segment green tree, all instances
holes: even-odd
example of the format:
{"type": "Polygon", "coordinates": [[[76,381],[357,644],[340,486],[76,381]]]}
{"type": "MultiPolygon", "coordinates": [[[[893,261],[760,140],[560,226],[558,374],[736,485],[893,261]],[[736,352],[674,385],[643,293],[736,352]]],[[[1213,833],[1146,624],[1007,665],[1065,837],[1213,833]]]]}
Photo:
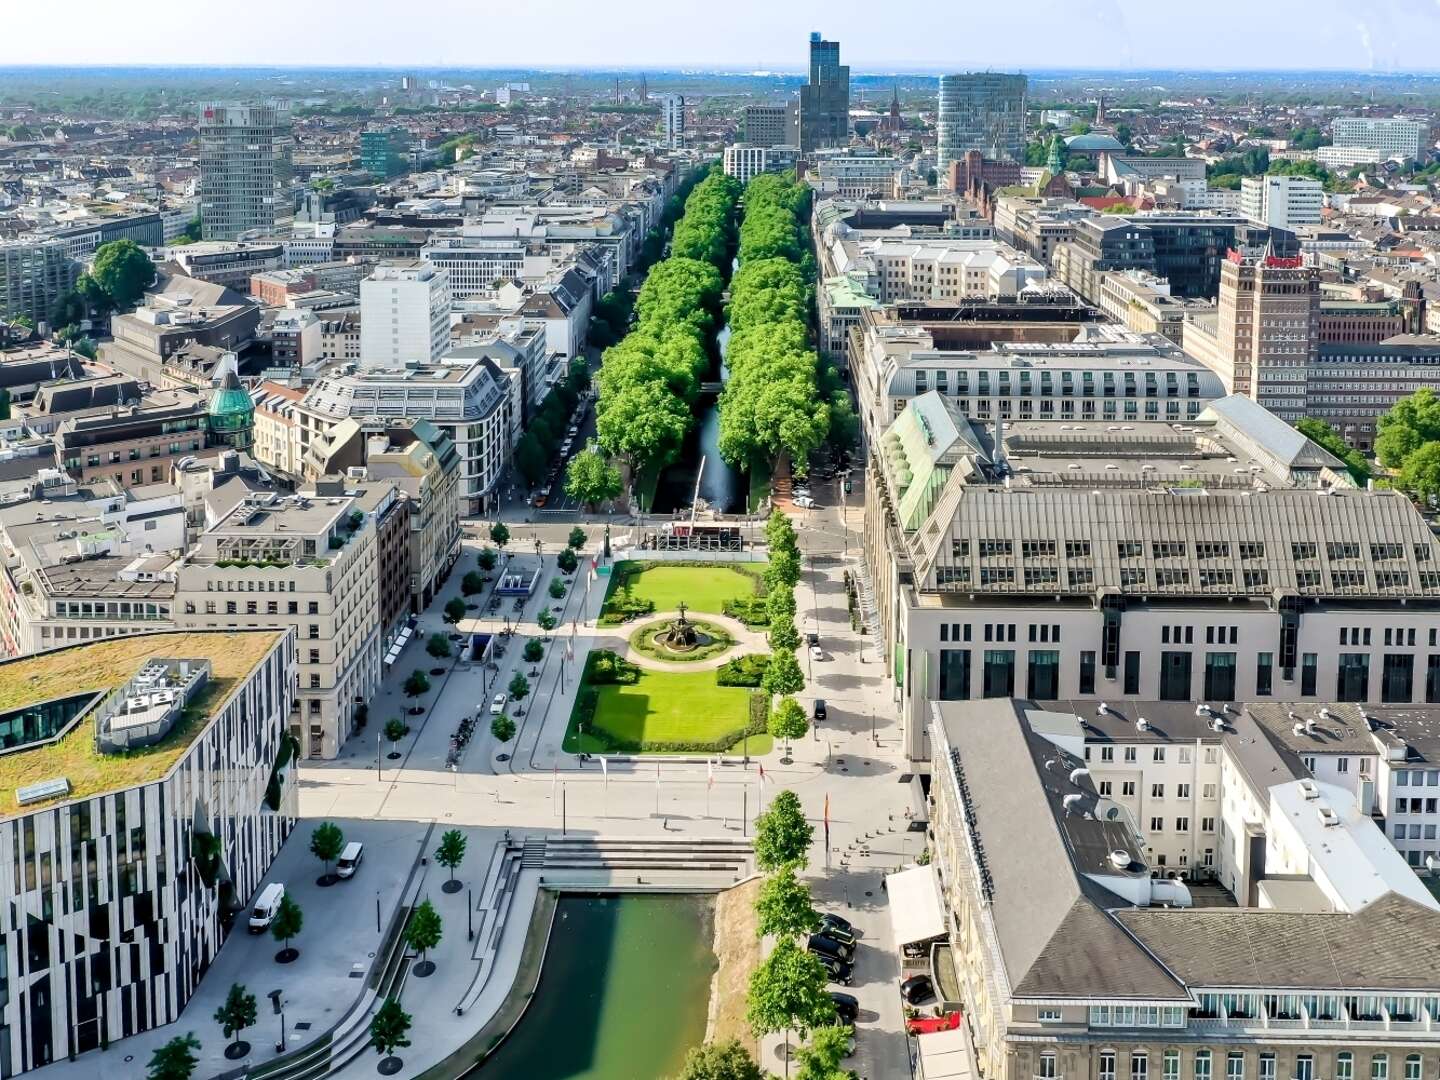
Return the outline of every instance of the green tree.
{"type": "Polygon", "coordinates": [[[542,641],[537,638],[532,638],[527,641],[522,653],[522,657],[525,662],[534,664],[539,662],[544,657],[544,646],[542,641]]]}
{"type": "Polygon", "coordinates": [[[803,1033],[834,1020],[834,1004],[827,991],[828,975],[819,958],[802,949],[792,938],[781,938],[769,955],[751,974],[747,996],[747,1020],[756,1038],[777,1032],[785,1032],[787,1040],[792,1029],[803,1033]]]}
{"type": "Polygon", "coordinates": [[[578,553],[586,544],[588,539],[585,531],[581,526],[576,526],[571,529],[567,539],[567,547],[572,550],[578,553]]]}
{"type": "Polygon", "coordinates": [[[76,290],[72,289],[61,295],[56,301],[49,314],[51,326],[65,326],[77,324],[89,316],[89,309],[83,296],[76,290]]]}
{"type": "Polygon", "coordinates": [[[842,1063],[849,1049],[853,1031],[851,1026],[833,1023],[821,1023],[812,1033],[809,1046],[800,1048],[797,1055],[801,1067],[795,1075],[795,1080],[859,1080],[855,1071],[843,1069],[842,1063]]]}
{"type": "Polygon", "coordinates": [[[798,556],[799,552],[796,531],[788,515],[778,509],[773,509],[766,522],[765,531],[771,555],[783,551],[792,553],[798,556]]]}
{"type": "Polygon", "coordinates": [[[409,725],[399,718],[392,718],[384,724],[382,731],[385,738],[395,744],[406,736],[409,732],[409,725]]]}
{"type": "Polygon", "coordinates": [[[369,1031],[371,1043],[382,1057],[389,1057],[398,1049],[409,1047],[412,1043],[408,1038],[408,1032],[412,1025],[412,1017],[402,1009],[398,1001],[393,998],[387,998],[371,1020],[369,1031]]]}
{"type": "Polygon", "coordinates": [[[777,551],[772,551],[764,571],[764,577],[768,588],[772,590],[784,588],[792,589],[799,583],[801,575],[801,566],[798,554],[782,549],[777,551]]]}
{"type": "Polygon", "coordinates": [[[551,579],[548,588],[548,592],[551,597],[555,599],[560,599],[564,597],[566,593],[566,586],[564,582],[561,578],[557,577],[551,579]]]}
{"type": "Polygon", "coordinates": [[[497,521],[491,526],[490,533],[490,537],[493,543],[499,548],[504,550],[510,539],[510,532],[507,526],[501,521],[497,521]]]}
{"type": "Polygon", "coordinates": [[[579,393],[588,390],[591,384],[591,375],[587,359],[583,356],[576,356],[569,362],[566,378],[569,385],[575,392],[579,393]]]}
{"type": "Polygon", "coordinates": [[[808,851],[813,839],[814,828],[806,819],[798,797],[793,791],[786,789],[777,793],[766,810],[756,817],[754,850],[757,866],[763,871],[770,872],[792,865],[803,869],[808,863],[808,851]]]}
{"type": "Polygon", "coordinates": [[[10,391],[6,388],[0,388],[0,420],[7,420],[11,418],[12,397],[10,391]]]}
{"type": "MultiPolygon", "coordinates": [[[[803,737],[808,729],[808,721],[804,710],[792,696],[782,698],[776,707],[771,711],[767,724],[768,733],[775,739],[784,739],[788,758],[791,740],[803,737]]],[[[772,658],[772,669],[775,664],[772,658]]],[[[764,686],[765,679],[761,678],[764,686]]]]}
{"type": "Polygon", "coordinates": [[[406,928],[405,935],[406,943],[409,948],[422,954],[422,961],[428,958],[429,949],[437,947],[442,938],[443,923],[441,918],[428,897],[418,905],[412,913],[406,928]]]}
{"type": "Polygon", "coordinates": [[[148,1080],[190,1080],[198,1064],[198,1055],[201,1045],[192,1032],[173,1038],[155,1050],[148,1065],[148,1080]]]}
{"type": "Polygon", "coordinates": [[[257,1015],[257,1000],[254,994],[248,992],[242,984],[234,983],[230,988],[224,1002],[214,1013],[214,1021],[222,1027],[224,1038],[228,1040],[233,1037],[238,1045],[240,1032],[256,1023],[257,1015]]]}
{"type": "Polygon", "coordinates": [[[768,693],[776,696],[793,695],[803,690],[805,685],[804,676],[793,653],[787,652],[771,653],[771,658],[762,682],[762,687],[768,693]]]}
{"type": "Polygon", "coordinates": [[[436,632],[430,635],[427,641],[426,650],[429,655],[437,659],[444,659],[452,656],[452,648],[446,633],[436,632]]]}
{"type": "Polygon", "coordinates": [[[446,602],[443,611],[443,616],[446,622],[454,624],[465,616],[467,609],[464,600],[458,597],[454,597],[446,602]]]}
{"type": "Polygon", "coordinates": [[[678,452],[693,420],[689,405],[661,383],[647,382],[625,388],[611,398],[602,397],[597,419],[597,434],[602,447],[625,460],[634,472],[650,465],[667,463],[678,452]]]}
{"type": "Polygon", "coordinates": [[[96,250],[91,274],[116,308],[132,306],[155,279],[155,266],[147,254],[132,240],[122,239],[100,245],[96,250]]]}
{"type": "Polygon", "coordinates": [[[516,443],[514,458],[516,466],[529,487],[534,487],[546,475],[547,453],[534,432],[527,430],[516,443]]]}
{"type": "Polygon", "coordinates": [[[1351,477],[1358,486],[1364,487],[1371,477],[1370,465],[1362,453],[1349,446],[1338,433],[1325,421],[1307,417],[1299,420],[1295,425],[1298,431],[1340,459],[1345,465],[1351,477]]]}
{"type": "Polygon", "coordinates": [[[282,944],[285,949],[289,949],[289,942],[302,931],[304,920],[301,909],[288,892],[283,895],[271,925],[271,932],[274,939],[282,944]]]}
{"type": "Polygon", "coordinates": [[[768,634],[768,642],[773,652],[780,653],[792,653],[800,646],[800,637],[792,615],[780,614],[771,619],[768,634]]]}
{"type": "Polygon", "coordinates": [[[498,557],[497,552],[492,548],[487,546],[482,548],[477,557],[477,561],[481,571],[485,573],[488,573],[494,570],[498,562],[498,557]]]}
{"type": "Polygon", "coordinates": [[[410,674],[405,681],[402,688],[406,696],[417,697],[429,691],[431,686],[428,676],[423,671],[416,669],[410,674]]]}
{"type": "Polygon", "coordinates": [[[467,838],[459,829],[450,829],[443,833],[434,856],[436,863],[449,872],[449,880],[454,881],[454,871],[462,862],[466,852],[467,838]]]}
{"type": "Polygon", "coordinates": [[[551,631],[558,625],[558,620],[550,610],[546,609],[541,611],[537,617],[537,623],[542,630],[548,634],[551,631]]]}
{"type": "Polygon", "coordinates": [[[565,547],[557,556],[557,565],[561,571],[567,574],[573,573],[577,568],[579,563],[579,559],[572,547],[565,547]]]}
{"type": "Polygon", "coordinates": [[[1440,442],[1429,442],[1409,454],[1400,470],[1397,480],[1399,487],[1412,494],[1423,503],[1433,505],[1440,497],[1440,442]]]}
{"type": "Polygon", "coordinates": [[[475,595],[483,591],[485,584],[485,579],[479,572],[469,571],[464,574],[461,583],[461,591],[464,596],[470,596],[475,595]]]}
{"type": "Polygon", "coordinates": [[[765,1080],[765,1074],[737,1039],[718,1043],[710,1042],[690,1049],[675,1080],[765,1080]]]}
{"type": "Polygon", "coordinates": [[[517,702],[522,701],[529,695],[531,687],[527,678],[517,670],[510,681],[507,688],[510,696],[517,702]]]}
{"type": "Polygon", "coordinates": [[[340,827],[332,822],[322,822],[313,829],[309,848],[311,853],[324,864],[327,878],[331,871],[331,865],[341,854],[345,845],[344,835],[340,827]]]}
{"type": "Polygon", "coordinates": [[[786,865],[772,873],[763,883],[756,901],[757,931],[760,936],[794,937],[815,932],[820,928],[819,916],[815,909],[809,887],[799,880],[792,865],[786,865]]]}
{"type": "Polygon", "coordinates": [[[516,726],[514,721],[509,715],[501,714],[492,718],[490,730],[495,739],[501,743],[507,742],[515,736],[516,726]]]}
{"type": "Polygon", "coordinates": [[[584,504],[592,512],[599,503],[615,499],[621,494],[623,487],[620,471],[608,463],[602,454],[595,450],[587,449],[575,455],[567,466],[565,489],[567,495],[584,504]]]}
{"type": "Polygon", "coordinates": [[[1440,399],[1433,389],[1426,387],[1396,402],[1378,421],[1378,433],[1375,444],[1376,455],[1381,464],[1393,469],[1402,467],[1407,457],[1422,445],[1440,439],[1440,399]]]}
{"type": "Polygon", "coordinates": [[[796,613],[796,603],[793,589],[783,588],[770,591],[766,598],[767,615],[772,622],[779,616],[788,615],[793,619],[796,613]]]}

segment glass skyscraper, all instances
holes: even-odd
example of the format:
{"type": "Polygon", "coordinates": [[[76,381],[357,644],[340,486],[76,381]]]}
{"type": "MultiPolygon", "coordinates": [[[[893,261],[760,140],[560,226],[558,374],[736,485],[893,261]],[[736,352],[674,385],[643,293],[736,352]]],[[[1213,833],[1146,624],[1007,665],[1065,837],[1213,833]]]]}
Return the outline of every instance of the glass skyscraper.
{"type": "Polygon", "coordinates": [[[937,171],[946,176],[950,163],[971,150],[979,151],[986,159],[1024,162],[1025,138],[1025,100],[1027,81],[1026,76],[989,73],[969,73],[941,77],[939,85],[937,171]]]}
{"type": "Polygon", "coordinates": [[[818,32],[811,34],[809,46],[809,82],[799,89],[798,98],[790,105],[790,124],[791,142],[805,152],[824,147],[847,145],[849,138],[849,67],[839,63],[839,42],[824,40],[818,32]]]}

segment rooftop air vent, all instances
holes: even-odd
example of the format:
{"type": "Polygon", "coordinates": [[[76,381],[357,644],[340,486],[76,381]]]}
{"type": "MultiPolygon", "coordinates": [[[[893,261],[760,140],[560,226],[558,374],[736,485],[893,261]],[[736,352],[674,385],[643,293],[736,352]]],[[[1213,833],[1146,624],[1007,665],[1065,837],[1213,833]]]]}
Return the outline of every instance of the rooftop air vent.
{"type": "Polygon", "coordinates": [[[1069,779],[1071,783],[1077,783],[1081,778],[1089,775],[1089,770],[1083,767],[1078,767],[1071,770],[1069,774],[1069,779]]]}
{"type": "Polygon", "coordinates": [[[1303,796],[1307,800],[1313,800],[1319,797],[1319,792],[1318,786],[1313,779],[1305,778],[1299,781],[1299,787],[1303,796]]]}
{"type": "Polygon", "coordinates": [[[1131,862],[1130,854],[1125,849],[1113,849],[1109,855],[1109,860],[1112,866],[1118,870],[1128,870],[1131,862]]]}
{"type": "Polygon", "coordinates": [[[1099,703],[1096,711],[1100,715],[1110,715],[1111,710],[1106,702],[1103,701],[1099,703]]]}
{"type": "Polygon", "coordinates": [[[1145,717],[1141,716],[1136,719],[1135,724],[1137,730],[1141,732],[1149,731],[1150,727],[1150,723],[1145,717]]]}

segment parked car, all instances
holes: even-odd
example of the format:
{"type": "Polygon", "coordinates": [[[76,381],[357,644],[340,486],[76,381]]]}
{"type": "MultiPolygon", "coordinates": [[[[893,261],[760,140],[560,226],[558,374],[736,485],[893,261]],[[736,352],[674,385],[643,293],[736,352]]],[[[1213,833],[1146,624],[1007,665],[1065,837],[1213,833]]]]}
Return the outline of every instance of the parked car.
{"type": "Polygon", "coordinates": [[[853,976],[853,964],[840,959],[822,954],[815,954],[827,971],[830,981],[842,985],[850,986],[853,976]]]}
{"type": "Polygon", "coordinates": [[[816,721],[823,721],[827,719],[828,715],[827,705],[824,699],[817,698],[814,702],[813,713],[813,719],[816,721]]]}
{"type": "Polygon", "coordinates": [[[352,841],[346,845],[336,863],[336,873],[339,878],[346,879],[353,877],[363,860],[364,854],[364,845],[357,841],[352,841]]]}
{"type": "Polygon", "coordinates": [[[854,1024],[858,1018],[859,1006],[858,1000],[852,995],[841,991],[831,991],[830,996],[835,1006],[836,1013],[840,1020],[848,1024],[854,1024]]]}
{"type": "Polygon", "coordinates": [[[284,883],[275,882],[265,886],[252,908],[248,921],[248,931],[253,934],[262,933],[269,928],[278,911],[280,903],[286,893],[284,883]]]}
{"type": "MultiPolygon", "coordinates": [[[[830,933],[834,930],[842,931],[853,939],[860,937],[861,933],[852,923],[840,916],[832,913],[827,912],[820,915],[821,933],[830,933]]],[[[816,704],[823,705],[823,701],[816,704]]]]}
{"type": "Polygon", "coordinates": [[[796,507],[807,510],[816,508],[816,501],[808,495],[800,495],[794,497],[792,501],[796,507]]]}
{"type": "Polygon", "coordinates": [[[811,492],[809,488],[805,486],[800,486],[792,489],[792,498],[806,498],[811,497],[811,492]]]}
{"type": "Polygon", "coordinates": [[[820,933],[853,950],[856,946],[857,936],[849,926],[841,926],[826,922],[822,915],[820,933]]]}
{"type": "Polygon", "coordinates": [[[925,974],[918,974],[905,979],[900,985],[900,991],[903,998],[908,1004],[915,1005],[934,997],[933,985],[930,976],[925,974]]]}
{"type": "Polygon", "coordinates": [[[492,716],[502,715],[508,701],[508,696],[505,692],[494,695],[489,710],[492,716]]]}
{"type": "Polygon", "coordinates": [[[823,933],[817,933],[809,936],[807,944],[808,950],[822,956],[831,956],[847,962],[853,961],[854,953],[854,946],[846,944],[835,938],[823,933]]]}
{"type": "Polygon", "coordinates": [[[825,657],[822,647],[818,644],[812,644],[809,649],[809,653],[812,660],[817,661],[823,661],[825,657]]]}

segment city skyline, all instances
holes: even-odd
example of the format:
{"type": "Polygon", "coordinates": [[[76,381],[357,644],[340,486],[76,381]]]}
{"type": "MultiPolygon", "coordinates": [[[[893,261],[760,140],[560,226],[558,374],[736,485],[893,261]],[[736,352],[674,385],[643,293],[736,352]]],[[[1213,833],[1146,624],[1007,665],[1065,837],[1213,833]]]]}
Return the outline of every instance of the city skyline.
{"type": "Polygon", "coordinates": [[[577,0],[550,0],[519,9],[481,12],[444,0],[427,20],[387,21],[383,35],[373,32],[379,5],[322,3],[301,9],[261,0],[248,9],[255,17],[242,23],[217,5],[192,6],[162,0],[144,22],[100,5],[59,33],[52,10],[28,4],[6,15],[10,31],[0,43],[0,65],[329,66],[440,66],[478,70],[524,67],[606,69],[667,65],[670,69],[797,72],[804,70],[804,43],[812,30],[838,40],[855,39],[848,55],[857,74],[983,70],[1306,70],[1424,72],[1437,70],[1428,42],[1440,27],[1440,3],[1402,5],[1400,0],[1381,0],[1360,11],[1334,0],[1302,5],[1291,1],[1260,6],[1220,0],[1180,35],[1168,14],[1132,0],[1107,0],[1080,18],[1058,0],[1037,0],[1021,29],[1005,12],[976,10],[961,24],[940,22],[915,35],[916,21],[932,14],[926,5],[906,0],[882,23],[855,0],[777,8],[749,0],[736,0],[720,23],[694,0],[666,7],[664,20],[620,19],[597,23],[577,0]],[[151,29],[173,19],[193,27],[182,55],[151,29]],[[706,22],[702,35],[675,36],[668,29],[688,17],[706,22]]]}

